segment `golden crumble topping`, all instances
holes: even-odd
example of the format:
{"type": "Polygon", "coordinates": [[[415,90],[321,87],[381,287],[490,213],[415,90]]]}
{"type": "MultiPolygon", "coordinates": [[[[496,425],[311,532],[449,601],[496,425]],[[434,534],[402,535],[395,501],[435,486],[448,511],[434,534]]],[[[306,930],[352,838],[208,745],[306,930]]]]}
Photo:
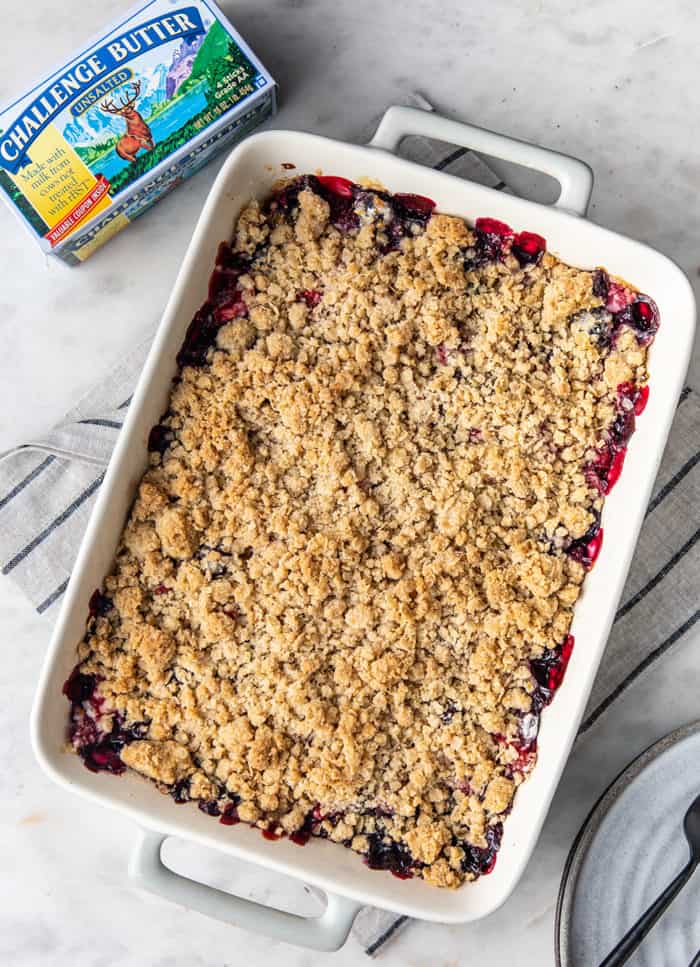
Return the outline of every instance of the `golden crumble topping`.
{"type": "Polygon", "coordinates": [[[535,763],[538,716],[560,683],[574,641],[567,634],[583,577],[600,549],[600,508],[621,467],[625,447],[646,397],[646,349],[659,323],[654,303],[604,272],[572,268],[545,251],[544,239],[485,218],[472,229],[462,219],[432,212],[430,200],[352,185],[342,179],[305,176],[284,184],[263,208],[252,202],[239,217],[231,246],[221,245],[208,299],[188,330],[167,412],[150,437],[151,456],[103,592],[95,594],[78,667],[65,686],[72,705],[71,740],[90,768],[119,772],[126,765],[225,822],[244,821],[303,843],[311,834],[326,836],[364,854],[370,865],[451,888],[492,868],[516,788],[535,763]]]}

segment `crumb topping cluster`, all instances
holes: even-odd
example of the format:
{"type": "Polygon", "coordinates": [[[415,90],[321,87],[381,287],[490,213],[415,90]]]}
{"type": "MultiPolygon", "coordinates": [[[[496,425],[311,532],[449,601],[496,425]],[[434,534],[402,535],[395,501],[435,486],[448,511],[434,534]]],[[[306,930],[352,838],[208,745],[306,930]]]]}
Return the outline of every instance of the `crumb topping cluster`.
{"type": "Polygon", "coordinates": [[[654,303],[604,272],[575,269],[545,251],[544,239],[485,218],[472,228],[460,218],[434,213],[429,199],[305,175],[283,185],[263,208],[253,201],[240,215],[231,245],[221,246],[207,301],[189,328],[166,415],[150,435],[151,456],[103,592],[95,596],[78,667],[65,687],[72,704],[71,739],[89,767],[120,772],[126,765],[225,822],[243,821],[303,843],[312,834],[326,836],[363,854],[371,865],[448,888],[491,870],[516,788],[535,764],[538,717],[560,682],[574,641],[568,636],[574,604],[600,546],[599,514],[644,401],[646,351],[659,320],[654,303]]]}

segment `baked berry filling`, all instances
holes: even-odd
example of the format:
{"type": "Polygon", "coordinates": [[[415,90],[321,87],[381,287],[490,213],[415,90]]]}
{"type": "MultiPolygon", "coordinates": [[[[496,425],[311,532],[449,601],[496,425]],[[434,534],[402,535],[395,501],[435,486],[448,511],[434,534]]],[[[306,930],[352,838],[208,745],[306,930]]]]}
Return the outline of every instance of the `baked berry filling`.
{"type": "Polygon", "coordinates": [[[527,742],[516,742],[511,744],[517,753],[517,758],[506,765],[506,775],[512,777],[518,774],[525,776],[528,775],[536,763],[538,750],[537,739],[527,742]]]}
{"type": "Polygon", "coordinates": [[[382,251],[387,252],[398,249],[401,241],[405,237],[412,235],[424,230],[427,223],[435,206],[433,201],[422,196],[407,194],[396,194],[385,198],[391,205],[393,215],[387,226],[387,233],[390,239],[382,251]]]}
{"type": "Polygon", "coordinates": [[[509,225],[497,219],[485,217],[478,217],[475,222],[475,229],[483,234],[503,238],[513,238],[515,233],[509,225]]]}
{"type": "Polygon", "coordinates": [[[112,609],[113,605],[111,599],[106,596],[97,588],[93,593],[89,601],[88,606],[89,618],[106,615],[112,609]]]}
{"type": "Polygon", "coordinates": [[[158,424],[153,426],[149,434],[147,445],[148,451],[163,454],[171,444],[174,438],[174,434],[168,427],[158,424]]]}
{"type": "Polygon", "coordinates": [[[216,266],[210,278],[208,299],[198,310],[188,328],[182,345],[176,357],[178,366],[204,366],[209,350],[214,343],[219,329],[226,323],[234,319],[246,316],[248,310],[237,280],[250,269],[251,261],[238,253],[233,253],[229,245],[222,242],[218,249],[216,266]]]}
{"type": "Polygon", "coordinates": [[[182,804],[189,801],[189,792],[190,784],[189,779],[182,779],[173,785],[170,790],[170,795],[177,804],[182,804]]]}
{"type": "Polygon", "coordinates": [[[238,825],[241,821],[237,809],[237,802],[227,802],[221,811],[219,822],[224,825],[238,825]]]}
{"type": "Polygon", "coordinates": [[[593,294],[604,302],[604,306],[589,311],[600,320],[600,329],[596,334],[603,345],[614,345],[620,331],[624,326],[632,329],[639,345],[648,346],[653,339],[659,327],[659,311],[654,301],[647,296],[612,280],[603,269],[596,269],[593,273],[592,284],[593,294]]]}
{"type": "Polygon", "coordinates": [[[467,272],[492,262],[503,259],[508,254],[515,256],[521,268],[539,263],[546,249],[546,240],[538,234],[525,231],[517,233],[506,223],[492,218],[477,218],[475,224],[475,233],[476,237],[474,245],[464,251],[464,265],[467,272]]]}
{"type": "Polygon", "coordinates": [[[378,833],[373,833],[368,837],[369,847],[365,855],[365,862],[370,869],[388,871],[400,879],[407,879],[412,877],[412,871],[416,864],[414,859],[408,849],[400,844],[384,837],[378,833]]]}
{"type": "Polygon", "coordinates": [[[572,541],[566,548],[566,554],[579,563],[587,570],[591,569],[601,550],[603,538],[603,530],[600,524],[599,515],[596,515],[596,519],[587,532],[581,537],[572,541]]]}
{"type": "Polygon", "coordinates": [[[462,860],[462,870],[475,876],[487,875],[492,872],[496,864],[497,855],[501,845],[503,829],[503,825],[499,822],[489,827],[486,832],[487,846],[482,848],[462,842],[458,842],[465,854],[462,860]]]}
{"type": "Polygon", "coordinates": [[[609,280],[606,272],[602,269],[599,268],[594,270],[592,278],[592,286],[593,294],[605,303],[608,297],[608,292],[609,280]]]}
{"type": "Polygon", "coordinates": [[[522,267],[529,265],[537,264],[541,259],[546,249],[546,240],[541,236],[535,233],[524,231],[516,235],[514,238],[511,251],[515,256],[522,267]]]}
{"type": "Polygon", "coordinates": [[[537,757],[537,740],[540,718],[543,709],[551,703],[557,690],[562,684],[573,650],[575,641],[573,635],[568,635],[557,648],[547,650],[538,658],[530,661],[530,669],[535,682],[532,698],[531,710],[520,719],[519,738],[509,743],[503,735],[493,736],[500,745],[510,745],[517,753],[516,758],[509,761],[506,766],[506,774],[512,777],[517,774],[527,775],[535,765],[537,757]]]}
{"type": "Polygon", "coordinates": [[[306,845],[315,833],[315,827],[317,824],[315,817],[314,811],[310,811],[305,818],[304,822],[300,828],[292,832],[289,836],[290,841],[300,846],[306,845]]]}
{"type": "Polygon", "coordinates": [[[473,245],[463,250],[464,267],[467,272],[481,267],[489,263],[500,260],[510,250],[514,233],[511,228],[504,223],[492,218],[478,218],[475,223],[475,239],[473,245]]]}
{"type": "Polygon", "coordinates": [[[301,290],[298,295],[298,299],[305,302],[308,308],[313,308],[319,304],[322,298],[322,294],[316,290],[301,290]]]}
{"type": "Polygon", "coordinates": [[[77,665],[63,686],[63,693],[71,703],[69,730],[69,740],[89,770],[95,772],[104,771],[119,775],[127,768],[121,760],[120,753],[126,744],[144,738],[148,730],[148,723],[137,723],[125,728],[123,717],[115,711],[105,711],[103,698],[97,694],[98,676],[83,674],[77,665]]]}
{"type": "Polygon", "coordinates": [[[272,824],[261,831],[262,837],[273,842],[284,837],[284,833],[279,828],[276,824],[272,824]]]}
{"type": "Polygon", "coordinates": [[[337,176],[317,176],[317,181],[330,195],[342,198],[353,199],[356,187],[350,180],[337,176]]]}
{"type": "Polygon", "coordinates": [[[207,815],[213,817],[219,817],[221,814],[221,810],[217,800],[199,800],[197,804],[200,811],[204,812],[207,815]]]}
{"type": "Polygon", "coordinates": [[[557,648],[547,650],[538,658],[530,661],[530,669],[535,682],[532,698],[531,710],[521,718],[518,739],[509,742],[503,735],[498,734],[494,736],[497,743],[510,746],[517,754],[515,759],[510,759],[506,765],[505,771],[507,776],[526,775],[533,769],[537,759],[539,726],[542,710],[551,703],[557,690],[562,684],[573,650],[575,641],[573,635],[568,635],[557,648]]]}
{"type": "Polygon", "coordinates": [[[271,203],[271,211],[278,210],[291,220],[295,217],[300,192],[305,189],[312,190],[326,201],[329,207],[331,224],[345,235],[359,230],[365,217],[375,218],[381,209],[386,241],[380,249],[382,255],[397,250],[403,238],[423,231],[436,205],[431,199],[419,195],[398,193],[393,195],[384,191],[365,188],[339,176],[312,176],[306,175],[299,178],[276,193],[271,203]]]}
{"type": "Polygon", "coordinates": [[[596,489],[603,495],[609,494],[622,472],[628,444],[636,428],[636,416],[641,415],[647,404],[649,396],[649,386],[638,387],[631,383],[627,382],[617,386],[616,415],[593,459],[584,467],[584,473],[590,486],[596,489]]]}
{"type": "Polygon", "coordinates": [[[79,704],[91,698],[96,689],[97,679],[95,675],[90,675],[80,672],[78,665],[73,670],[63,686],[62,692],[69,700],[72,704],[79,704]]]}
{"type": "Polygon", "coordinates": [[[536,683],[536,687],[533,698],[533,710],[540,711],[545,706],[550,704],[556,691],[562,683],[572,654],[575,641],[573,636],[569,634],[560,645],[553,649],[547,649],[540,658],[531,660],[530,668],[536,683]]]}

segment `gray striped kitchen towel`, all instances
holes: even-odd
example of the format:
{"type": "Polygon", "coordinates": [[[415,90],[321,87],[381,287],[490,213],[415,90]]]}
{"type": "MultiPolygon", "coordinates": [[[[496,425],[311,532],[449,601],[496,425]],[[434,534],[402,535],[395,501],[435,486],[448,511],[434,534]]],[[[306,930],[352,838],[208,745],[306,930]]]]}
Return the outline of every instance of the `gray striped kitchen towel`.
{"type": "MultiPolygon", "coordinates": [[[[0,562],[3,573],[15,581],[36,608],[50,620],[55,618],[94,501],[151,339],[137,347],[53,429],[44,436],[0,456],[0,562]]],[[[581,730],[589,730],[617,697],[652,663],[683,641],[699,617],[697,588],[700,571],[698,512],[700,502],[700,398],[688,388],[682,395],[620,607],[581,730]]],[[[504,190],[505,186],[481,159],[462,148],[454,149],[415,137],[405,141],[404,153],[417,161],[504,190]]],[[[374,908],[364,908],[357,917],[353,934],[369,955],[375,955],[409,920],[374,908]]],[[[430,109],[426,101],[414,96],[409,102],[430,109]]]]}

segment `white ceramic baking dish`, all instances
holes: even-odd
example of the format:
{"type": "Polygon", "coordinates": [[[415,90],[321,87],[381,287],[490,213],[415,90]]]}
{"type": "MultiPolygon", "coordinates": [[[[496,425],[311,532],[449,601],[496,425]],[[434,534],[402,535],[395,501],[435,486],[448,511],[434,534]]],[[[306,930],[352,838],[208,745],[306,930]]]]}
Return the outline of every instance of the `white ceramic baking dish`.
{"type": "Polygon", "coordinates": [[[582,161],[414,109],[393,107],[386,113],[370,146],[358,147],[306,133],[275,131],[253,135],[233,151],[217,178],[204,207],[147,360],[103,484],[69,584],[38,687],[32,718],[33,749],[46,772],[64,787],[130,816],[144,831],[132,859],[131,872],[141,886],[204,913],[297,944],[328,950],[341,946],[361,905],[369,904],[419,918],[455,924],[483,917],[502,903],[518,881],[534,847],[578,727],[610,629],[686,371],[694,331],[695,309],[691,287],[682,272],[667,258],[648,247],[590,223],[584,217],[592,186],[591,171],[582,161]],[[147,459],[146,438],[166,406],[177,351],[194,312],[204,300],[218,242],[228,238],[241,207],[254,196],[263,198],[283,171],[282,163],[295,165],[298,172],[321,171],[354,179],[369,175],[393,191],[418,193],[432,197],[441,211],[466,217],[491,216],[544,235],[550,248],[568,262],[585,268],[603,265],[655,298],[663,321],[650,354],[651,398],[629,449],[624,472],[604,509],[605,545],[576,608],[572,630],[577,642],[563,686],[542,718],[539,761],[532,776],[517,793],[494,872],[455,891],[437,890],[418,880],[400,881],[389,874],[370,871],[357,855],[325,841],[313,840],[303,849],[286,840],[271,843],[246,826],[224,827],[191,806],[179,806],[136,775],[91,774],[65,747],[68,706],[60,688],[75,663],[75,648],[84,631],[89,597],[109,570],[122,527],[147,459]],[[160,861],[160,846],[165,836],[179,836],[302,879],[328,894],[328,907],[319,918],[302,918],[223,893],[170,872],[160,861]],[[407,134],[421,134],[547,172],[562,184],[561,196],[553,207],[533,203],[416,165],[392,154],[407,134]]]}

